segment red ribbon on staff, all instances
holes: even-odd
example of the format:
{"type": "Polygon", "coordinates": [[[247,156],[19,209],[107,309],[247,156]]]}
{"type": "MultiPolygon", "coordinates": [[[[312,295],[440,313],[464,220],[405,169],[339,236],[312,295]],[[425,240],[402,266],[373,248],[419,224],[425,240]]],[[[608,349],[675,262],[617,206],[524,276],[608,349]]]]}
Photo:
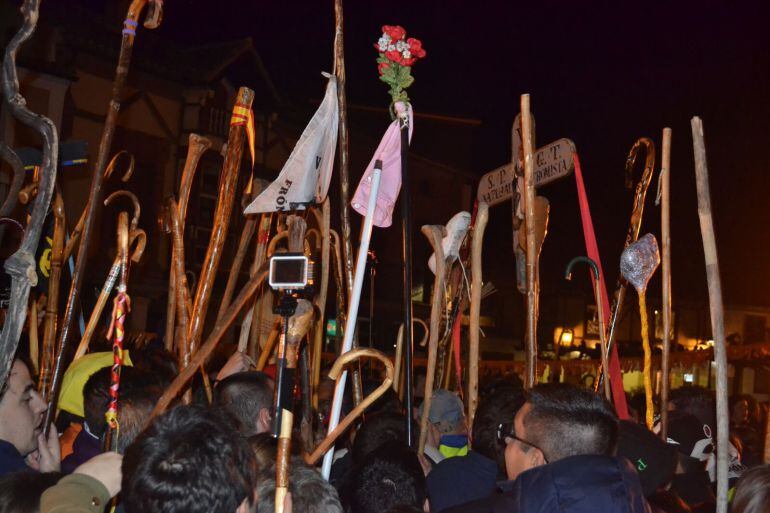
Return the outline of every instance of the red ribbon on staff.
{"type": "Polygon", "coordinates": [[[119,291],[115,299],[111,324],[107,334],[108,339],[112,337],[114,330],[113,347],[113,364],[111,368],[111,384],[109,390],[109,394],[110,400],[107,412],[105,414],[106,421],[109,427],[114,430],[118,428],[117,411],[120,381],[120,369],[122,365],[122,361],[123,343],[125,335],[125,321],[127,314],[130,309],[130,299],[125,291],[119,291]]]}
{"type": "MultiPolygon", "coordinates": [[[[605,326],[609,326],[610,305],[597,242],[579,160],[577,153],[573,153],[573,157],[577,189],[587,254],[596,264],[599,270],[600,287],[604,321],[605,326]]],[[[611,349],[609,365],[609,375],[615,409],[619,418],[625,420],[630,418],[622,381],[622,374],[617,349],[617,343],[611,349]]],[[[605,369],[605,379],[607,379],[607,369],[605,369]]]]}

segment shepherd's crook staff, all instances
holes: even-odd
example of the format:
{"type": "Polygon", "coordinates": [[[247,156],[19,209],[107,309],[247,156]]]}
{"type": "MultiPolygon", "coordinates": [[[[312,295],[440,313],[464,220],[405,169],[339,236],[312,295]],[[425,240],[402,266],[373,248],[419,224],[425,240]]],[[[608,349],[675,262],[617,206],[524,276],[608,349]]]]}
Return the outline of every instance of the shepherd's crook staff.
{"type": "MultiPolygon", "coordinates": [[[[111,98],[103,130],[90,188],[87,211],[85,216],[75,269],[63,319],[58,344],[58,352],[53,374],[49,404],[45,416],[44,427],[46,434],[54,417],[66,357],[68,352],[68,347],[86,266],[91,236],[95,222],[96,212],[102,196],[103,173],[106,167],[120,107],[121,98],[128,73],[138,21],[142,11],[147,4],[147,0],[133,0],[128,10],[123,29],[121,46],[116,73],[113,83],[111,98]]],[[[160,24],[162,13],[162,1],[151,1],[144,26],[149,29],[157,28],[160,24]]]]}
{"type": "Polygon", "coordinates": [[[695,165],[698,208],[698,213],[704,248],[705,262],[708,286],[712,334],[714,342],[714,355],[716,366],[717,449],[717,513],[727,513],[728,477],[729,412],[728,401],[728,378],[727,355],[724,331],[724,316],[721,287],[711,205],[704,135],[702,120],[696,116],[691,119],[695,165]]]}
{"type": "Polygon", "coordinates": [[[469,349],[468,358],[469,364],[468,387],[468,424],[472,426],[478,402],[478,372],[480,356],[479,344],[480,322],[480,312],[483,282],[482,275],[482,254],[484,234],[489,217],[489,208],[487,203],[479,202],[472,235],[471,262],[472,269],[471,278],[471,284],[469,349]]]}
{"type": "Polygon", "coordinates": [[[662,138],[662,165],[660,177],[661,183],[661,227],[662,249],[662,303],[663,329],[661,367],[660,412],[660,422],[661,426],[660,435],[663,440],[667,440],[668,416],[668,401],[670,382],[670,356],[672,303],[671,296],[671,248],[670,225],[670,153],[672,132],[670,128],[664,128],[662,138]]]}
{"type": "Polygon", "coordinates": [[[56,128],[50,119],[34,113],[27,108],[25,98],[20,94],[16,63],[16,55],[21,45],[31,37],[36,27],[39,13],[39,0],[25,0],[21,8],[23,19],[22,25],[6,47],[2,70],[2,84],[3,96],[13,116],[39,133],[43,140],[43,157],[38,191],[30,219],[18,250],[6,260],[4,268],[11,277],[11,299],[6,318],[0,337],[0,389],[5,384],[26,318],[30,287],[38,282],[35,267],[35,255],[42,229],[54,188],[58,158],[58,134],[56,128]]]}

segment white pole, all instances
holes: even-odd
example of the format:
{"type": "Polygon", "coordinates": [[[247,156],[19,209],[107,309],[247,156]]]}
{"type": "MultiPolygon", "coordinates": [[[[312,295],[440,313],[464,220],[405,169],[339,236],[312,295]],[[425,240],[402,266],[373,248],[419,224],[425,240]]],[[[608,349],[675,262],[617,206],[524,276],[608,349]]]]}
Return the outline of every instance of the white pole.
{"type": "MultiPolygon", "coordinates": [[[[365,273],[366,260],[372,232],[373,220],[380,181],[382,162],[377,160],[371,178],[371,185],[367,208],[361,235],[361,240],[357,257],[353,287],[353,293],[349,303],[341,353],[341,355],[351,350],[359,306],[362,286],[365,273]]],[[[332,408],[328,429],[328,433],[332,432],[339,424],[343,396],[347,378],[347,371],[344,371],[337,380],[333,399],[332,408]]],[[[333,459],[334,447],[333,445],[324,456],[322,468],[322,474],[325,479],[329,479],[333,459]]]]}

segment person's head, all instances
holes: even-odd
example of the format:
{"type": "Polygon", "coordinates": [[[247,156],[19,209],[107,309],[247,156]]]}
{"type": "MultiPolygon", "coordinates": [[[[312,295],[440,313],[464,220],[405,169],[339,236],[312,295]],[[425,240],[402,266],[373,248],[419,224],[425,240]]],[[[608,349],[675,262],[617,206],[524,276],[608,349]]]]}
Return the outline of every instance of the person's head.
{"type": "Polygon", "coordinates": [[[126,513],[243,513],[253,511],[256,476],[256,466],[253,454],[247,443],[234,428],[213,412],[196,406],[179,406],[156,418],[127,449],[122,463],[122,495],[126,513]]]}
{"type": "Polygon", "coordinates": [[[586,389],[564,384],[542,384],[527,391],[525,404],[518,410],[514,419],[513,429],[506,437],[505,461],[508,478],[513,480],[521,473],[531,468],[568,457],[580,455],[613,455],[616,446],[618,433],[618,420],[613,410],[603,397],[586,389]]]}
{"type": "MultiPolygon", "coordinates": [[[[433,392],[428,419],[429,432],[428,433],[428,443],[435,447],[439,446],[441,436],[460,434],[460,435],[467,434],[467,426],[465,417],[463,404],[459,397],[454,393],[444,389],[438,389],[433,392]]],[[[424,415],[424,402],[419,414],[424,415]]]]}
{"type": "Polygon", "coordinates": [[[154,386],[134,387],[123,388],[123,382],[121,378],[121,388],[118,401],[118,412],[119,434],[117,442],[117,452],[124,454],[128,447],[145,428],[155,405],[163,390],[154,386]]]}
{"type": "Polygon", "coordinates": [[[0,476],[0,513],[39,513],[41,496],[45,490],[55,485],[62,476],[60,473],[46,473],[18,472],[0,476]]]}
{"type": "Polygon", "coordinates": [[[365,420],[357,432],[352,447],[352,460],[354,464],[360,464],[366,459],[368,455],[385,443],[395,441],[407,444],[406,417],[402,414],[391,412],[381,412],[367,416],[365,420]]]}
{"type": "Polygon", "coordinates": [[[770,466],[762,465],[751,469],[745,472],[738,482],[731,510],[732,513],[765,513],[770,502],[770,466]]]}
{"type": "Polygon", "coordinates": [[[16,358],[13,362],[8,378],[0,391],[0,439],[12,444],[23,457],[37,449],[38,445],[37,440],[42,428],[42,424],[47,405],[38,393],[32,380],[29,368],[23,360],[16,358]]]}
{"type": "Polygon", "coordinates": [[[248,437],[248,442],[254,454],[258,472],[260,473],[275,463],[277,452],[277,438],[273,437],[269,431],[248,437]]]}
{"type": "Polygon", "coordinates": [[[690,414],[695,416],[701,423],[709,426],[710,428],[715,429],[715,401],[713,393],[704,387],[691,385],[686,385],[670,391],[669,402],[669,410],[675,411],[679,414],[690,414]]]}
{"type": "Polygon", "coordinates": [[[383,445],[368,456],[364,463],[354,468],[349,483],[350,509],[351,513],[380,513],[402,505],[422,508],[426,506],[427,494],[426,482],[422,468],[415,453],[404,444],[397,442],[391,442],[383,445]]]}
{"type": "Polygon", "coordinates": [[[251,371],[237,373],[229,376],[218,383],[215,389],[214,398],[214,405],[220,408],[237,420],[239,432],[246,438],[269,430],[273,427],[271,411],[273,399],[274,387],[274,381],[264,373],[251,371]]]}
{"type": "MultiPolygon", "coordinates": [[[[308,467],[298,458],[293,458],[291,462],[289,482],[289,490],[291,494],[293,511],[305,513],[339,513],[343,512],[337,493],[333,486],[322,477],[317,470],[308,467]]],[[[257,490],[258,513],[273,513],[275,509],[275,466],[264,469],[260,474],[259,483],[257,490]]]]}
{"type": "Polygon", "coordinates": [[[748,398],[744,395],[733,396],[730,402],[731,406],[730,415],[731,413],[730,423],[736,425],[743,425],[748,423],[750,418],[750,410],[748,398]]]}
{"type": "Polygon", "coordinates": [[[490,395],[482,396],[474,418],[472,428],[472,447],[474,451],[498,463],[498,468],[501,473],[505,472],[504,450],[505,444],[498,435],[501,425],[510,425],[516,413],[525,402],[524,391],[519,387],[510,386],[496,388],[490,395]]]}
{"type": "MultiPolygon", "coordinates": [[[[90,376],[83,387],[83,404],[84,418],[90,432],[96,436],[101,437],[105,430],[106,425],[105,414],[109,404],[109,389],[111,382],[111,369],[108,367],[101,369],[90,376]]],[[[124,375],[125,371],[128,367],[121,369],[121,374],[124,375]]]]}

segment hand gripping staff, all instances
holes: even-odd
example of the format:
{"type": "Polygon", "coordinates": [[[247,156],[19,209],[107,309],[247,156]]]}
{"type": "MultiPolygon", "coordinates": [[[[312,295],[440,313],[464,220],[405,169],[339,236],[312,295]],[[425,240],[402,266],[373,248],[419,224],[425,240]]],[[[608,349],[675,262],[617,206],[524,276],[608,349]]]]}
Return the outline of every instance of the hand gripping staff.
{"type": "MultiPolygon", "coordinates": [[[[591,267],[592,275],[594,281],[593,290],[597,307],[597,314],[599,326],[600,346],[601,351],[602,367],[608,370],[608,353],[606,343],[606,338],[602,297],[601,296],[601,284],[599,270],[597,264],[591,258],[579,256],[574,258],[569,262],[565,271],[565,279],[572,280],[572,269],[575,264],[580,263],[585,263],[591,267]]],[[[604,380],[604,392],[607,400],[611,402],[611,389],[609,380],[604,380]]]]}
{"type": "MultiPolygon", "coordinates": [[[[54,370],[51,395],[44,423],[46,434],[55,413],[62,376],[65,365],[64,361],[75,316],[75,310],[78,303],[87,261],[88,249],[96,215],[96,208],[102,197],[103,174],[107,166],[107,159],[111,148],[122,96],[129,69],[138,21],[144,7],[148,5],[148,0],[133,0],[129,7],[123,28],[120,53],[113,83],[111,98],[107,112],[91,183],[87,208],[78,250],[78,255],[58,341],[58,354],[54,370]]],[[[150,30],[159,27],[162,17],[162,0],[150,1],[144,26],[150,30]]]]}
{"type": "MultiPolygon", "coordinates": [[[[637,240],[641,226],[647,190],[651,182],[655,163],[655,147],[651,139],[643,137],[637,140],[630,150],[626,161],[625,170],[626,187],[630,188],[632,184],[632,177],[634,166],[640,150],[644,147],[646,152],[644,170],[635,190],[633,207],[629,227],[624,245],[624,249],[637,240]]],[[[608,354],[612,354],[612,350],[621,313],[627,287],[627,283],[621,275],[618,280],[611,310],[611,317],[607,344],[608,354]]],[[[604,378],[604,368],[594,384],[597,391],[604,378]]]]}
{"type": "Polygon", "coordinates": [[[4,98],[12,115],[24,124],[38,132],[43,140],[43,155],[42,168],[39,183],[39,191],[35,200],[30,219],[18,250],[6,260],[4,268],[11,277],[11,300],[4,325],[0,335],[0,388],[5,384],[26,318],[30,286],[36,285],[35,255],[42,229],[54,188],[58,158],[58,133],[52,121],[45,117],[34,113],[27,108],[25,98],[20,94],[16,63],[16,55],[21,45],[31,37],[36,27],[39,13],[40,0],[25,0],[21,8],[23,19],[22,25],[6,47],[2,68],[2,88],[4,98]]]}

